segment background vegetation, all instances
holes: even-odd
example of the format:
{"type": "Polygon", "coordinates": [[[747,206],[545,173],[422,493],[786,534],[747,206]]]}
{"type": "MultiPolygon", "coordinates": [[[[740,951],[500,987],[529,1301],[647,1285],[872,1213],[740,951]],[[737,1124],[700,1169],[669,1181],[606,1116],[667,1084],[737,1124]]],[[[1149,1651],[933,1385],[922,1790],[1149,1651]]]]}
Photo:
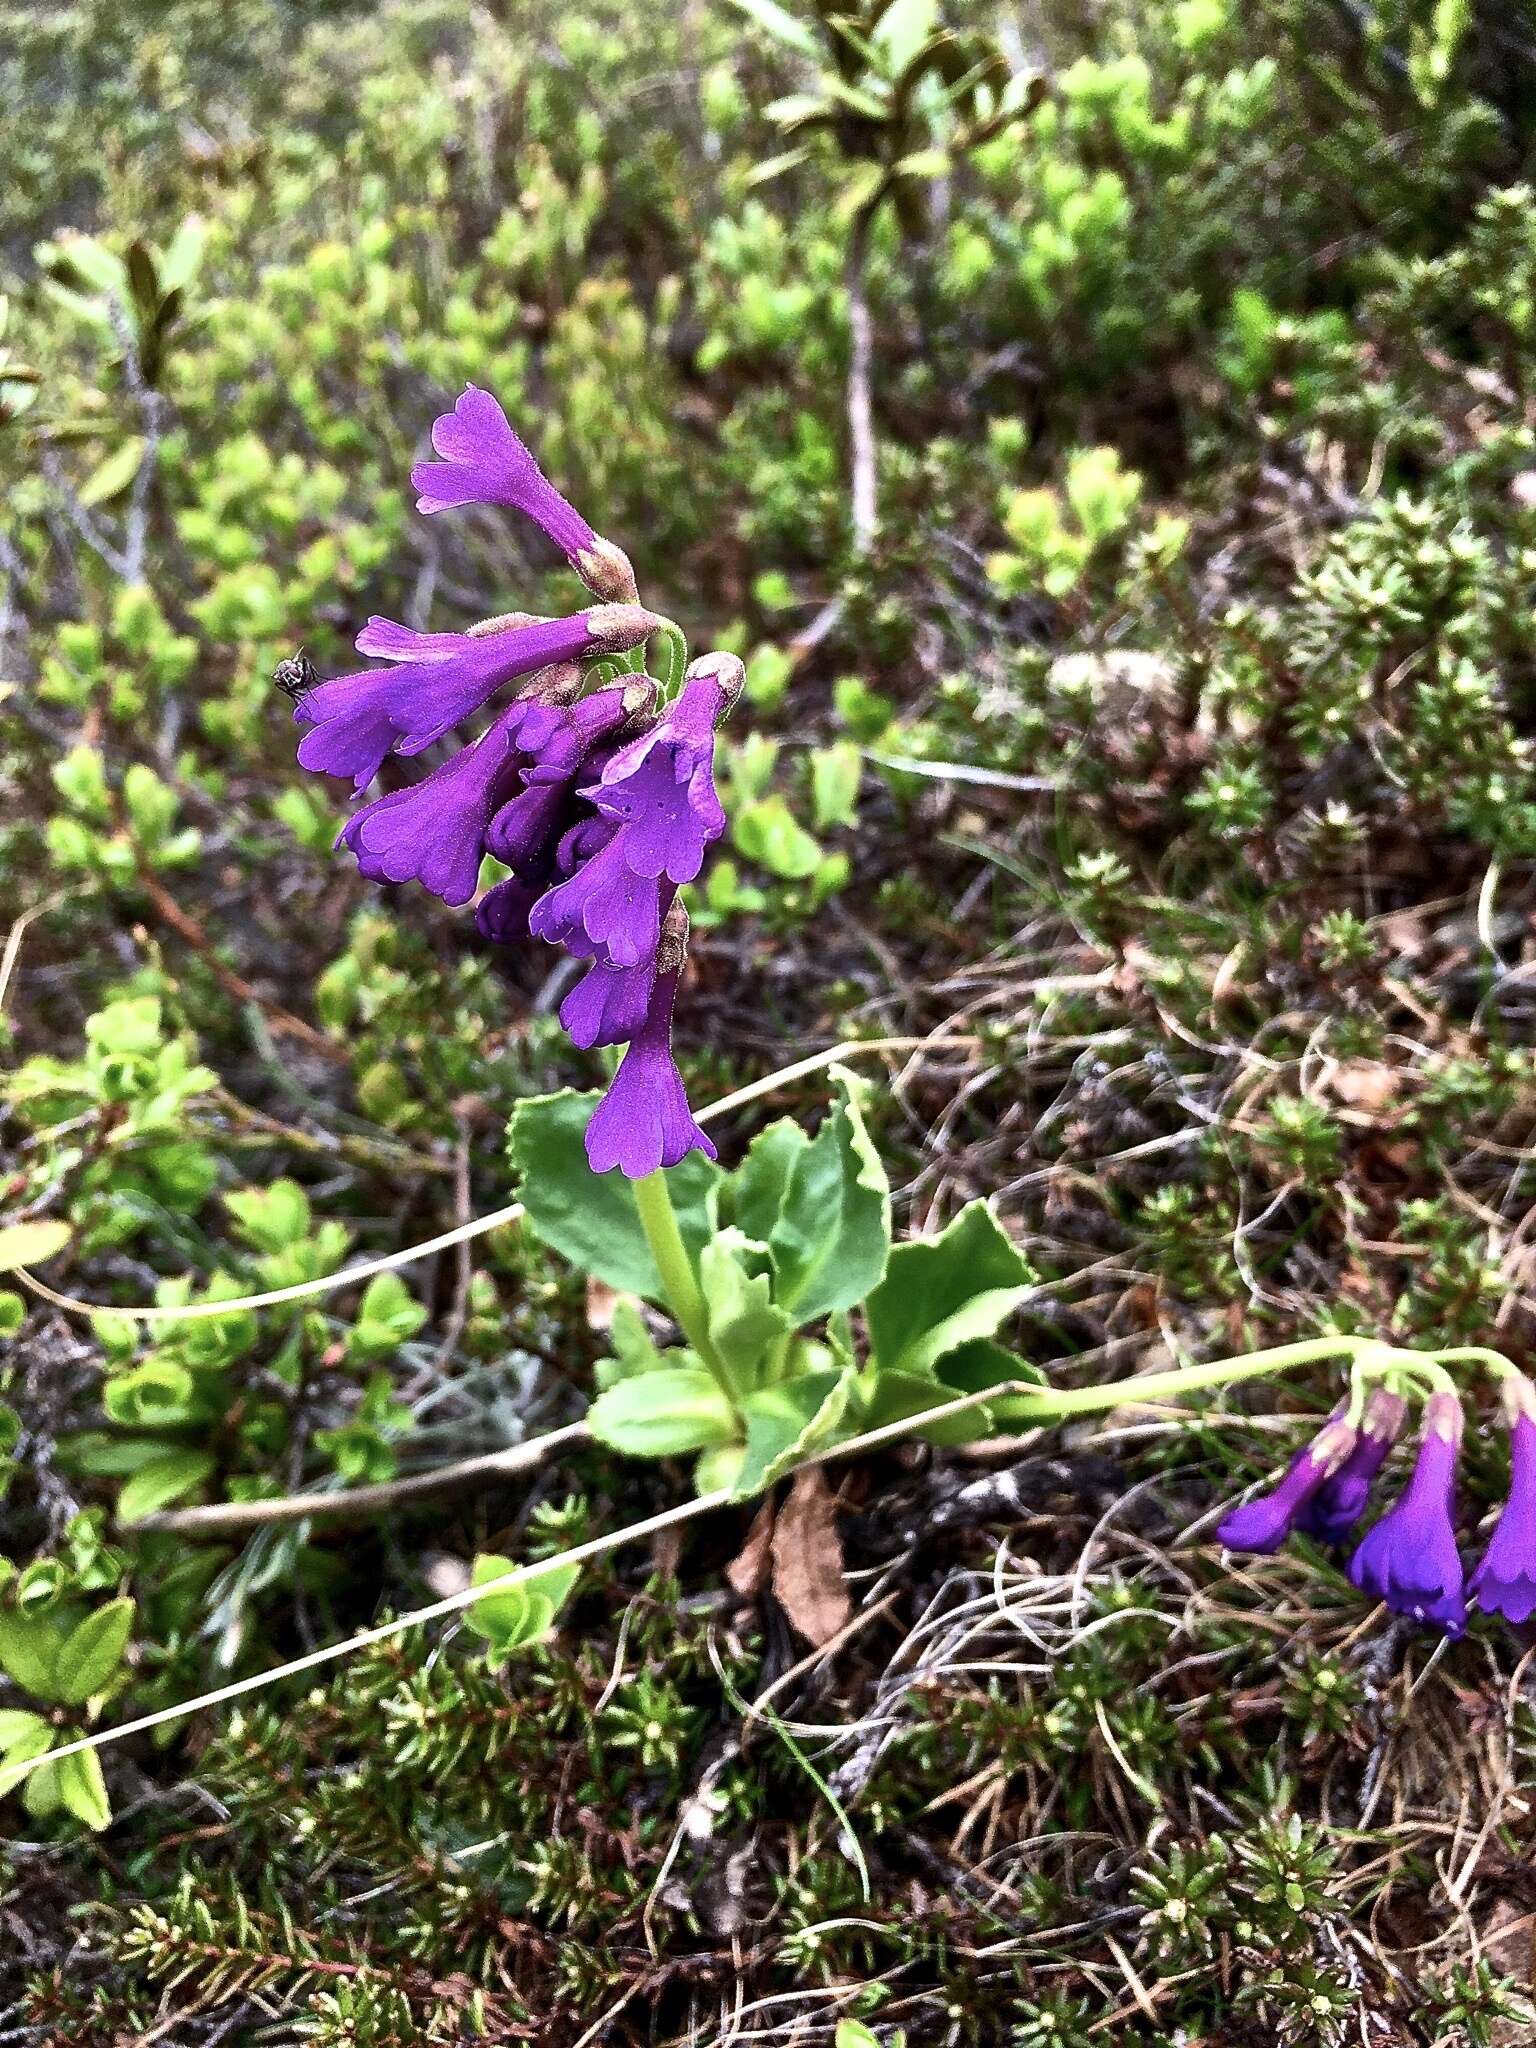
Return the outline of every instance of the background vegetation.
{"type": "MultiPolygon", "coordinates": [[[[988,1195],[1045,1283],[1013,1337],[1050,1376],[1078,1382],[1335,1327],[1529,1353],[1536,725],[1536,36],[1523,10],[1480,0],[1069,0],[988,15],[1020,117],[910,136],[892,204],[871,204],[901,113],[811,10],[607,0],[587,5],[81,3],[0,9],[0,914],[37,910],[8,980],[0,1194],[7,1223],[60,1218],[74,1233],[53,1284],[119,1306],[274,1288],[428,1237],[508,1199],[503,1127],[521,1096],[600,1075],[555,1029],[546,959],[495,955],[420,893],[381,897],[329,851],[342,803],[298,771],[273,665],[301,644],[330,673],[370,610],[448,624],[557,596],[551,564],[499,518],[414,519],[404,482],[432,417],[468,378],[495,390],[581,508],[634,555],[647,599],[749,664],[724,759],[730,844],[701,891],[680,1045],[700,1099],[843,1037],[915,1037],[866,1105],[910,1231],[988,1195]],[[879,499],[872,547],[850,525],[847,373],[867,311],[879,499]]],[[[853,1624],[828,1652],[807,1649],[740,1513],[590,1569],[542,1644],[418,1632],[291,1691],[135,1742],[0,1808],[0,2039],[88,2043],[819,2040],[860,2020],[884,2043],[1476,2044],[1530,2039],[1534,1718],[1523,1646],[1485,1623],[1451,1649],[1365,1608],[1322,1551],[1224,1566],[1206,1510],[1291,1447],[1298,1422],[1234,1395],[1189,1418],[1139,1409],[984,1457],[907,1450],[837,1475],[853,1624]]],[[[461,1585],[476,1552],[539,1556],[677,1498],[687,1476],[586,1450],[558,1470],[348,1527],[300,1523],[202,1543],[131,1524],[170,1505],[380,1480],[508,1445],[582,1412],[610,1304],[513,1227],[316,1305],[143,1330],[0,1292],[2,1736],[146,1712],[461,1585]]],[[[733,1157],[763,1114],[822,1112],[822,1076],[718,1131],[733,1157]]],[[[1473,1512],[1498,1492],[1501,1449],[1473,1433],[1473,1512]]]]}

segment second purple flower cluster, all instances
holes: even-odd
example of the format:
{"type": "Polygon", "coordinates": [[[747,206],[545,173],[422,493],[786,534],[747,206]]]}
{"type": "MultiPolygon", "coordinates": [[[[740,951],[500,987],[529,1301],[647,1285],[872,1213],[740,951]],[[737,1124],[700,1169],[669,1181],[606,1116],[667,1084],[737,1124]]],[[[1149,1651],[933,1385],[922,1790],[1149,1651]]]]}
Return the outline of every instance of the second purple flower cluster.
{"type": "MultiPolygon", "coordinates": [[[[1511,1479],[1509,1495],[1480,1560],[1467,1577],[1455,1531],[1455,1477],[1463,1430],[1463,1406],[1455,1393],[1441,1388],[1428,1396],[1415,1466],[1401,1495],[1360,1541],[1348,1563],[1350,1581],[1396,1611],[1458,1637],[1466,1627],[1468,1594],[1482,1610],[1521,1625],[1536,1612],[1536,1383],[1512,1371],[1503,1380],[1503,1400],[1510,1433],[1511,1479]]],[[[1297,1454],[1274,1489],[1228,1512],[1218,1528],[1219,1541],[1231,1549],[1271,1554],[1297,1529],[1336,1546],[1344,1543],[1366,1511],[1371,1487],[1401,1429],[1407,1404],[1380,1386],[1370,1395],[1357,1428],[1340,1408],[1312,1441],[1297,1454]]]]}
{"type": "Polygon", "coordinates": [[[482,936],[500,945],[535,937],[562,947],[584,966],[559,1015],[575,1044],[629,1047],[587,1130],[590,1165],[640,1179],[698,1149],[713,1157],[714,1147],[693,1118],[671,1050],[671,1019],[689,931],[678,888],[693,880],[726,822],[714,783],[715,732],[741,692],[743,664],[725,653],[695,660],[670,704],[649,677],[594,665],[629,653],[665,625],[638,603],[631,564],[553,489],[491,395],[471,386],[432,430],[437,459],[412,470],[423,514],[465,504],[507,504],[529,517],[557,545],[600,603],[553,620],[512,612],[461,632],[429,633],[371,617],[355,646],[386,665],[302,689],[294,715],[309,727],[298,749],[301,765],[369,787],[389,755],[415,757],[516,685],[479,735],[414,784],[374,798],[352,814],[338,837],[368,879],[395,884],[414,880],[454,907],[471,901],[487,852],[512,871],[480,899],[474,915],[482,936]]]}

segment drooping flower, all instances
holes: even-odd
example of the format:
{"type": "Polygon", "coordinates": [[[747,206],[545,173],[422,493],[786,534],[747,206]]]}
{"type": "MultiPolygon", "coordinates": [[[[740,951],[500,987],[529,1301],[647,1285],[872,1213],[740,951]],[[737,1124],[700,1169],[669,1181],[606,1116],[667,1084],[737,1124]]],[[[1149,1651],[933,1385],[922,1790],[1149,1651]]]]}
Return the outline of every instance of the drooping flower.
{"type": "Polygon", "coordinates": [[[1483,1612],[1500,1614],[1513,1623],[1524,1624],[1536,1611],[1536,1386],[1524,1374],[1510,1374],[1504,1379],[1502,1392],[1510,1433],[1511,1488],[1486,1549],[1471,1577],[1470,1589],[1483,1612]]]}
{"type": "Polygon", "coordinates": [[[351,815],[335,842],[354,851],[360,871],[371,880],[398,883],[415,879],[452,907],[468,902],[477,888],[486,829],[515,754],[518,731],[529,707],[524,699],[509,706],[482,737],[411,788],[383,795],[351,815]]]}
{"type": "Polygon", "coordinates": [[[638,678],[627,684],[599,690],[581,701],[553,706],[537,733],[520,735],[520,748],[527,757],[520,769],[521,786],[508,794],[489,823],[486,848],[516,872],[543,875],[553,863],[549,856],[568,823],[573,784],[604,740],[644,713],[654,701],[655,687],[649,678],[638,678]]]}
{"type": "Polygon", "coordinates": [[[1320,1432],[1294,1456],[1275,1488],[1229,1511],[1217,1528],[1218,1539],[1226,1548],[1263,1554],[1275,1553],[1287,1538],[1304,1508],[1354,1451],[1357,1431],[1344,1420],[1341,1406],[1320,1432]]]}
{"type": "Polygon", "coordinates": [[[567,617],[543,620],[512,615],[514,622],[493,633],[419,634],[385,619],[373,618],[355,642],[360,652],[380,656],[393,666],[339,677],[306,691],[295,706],[295,719],[311,726],[298,747],[299,764],[312,771],[351,777],[360,792],[374,779],[387,753],[416,754],[479,710],[502,686],[556,664],[633,648],[655,630],[659,621],[636,605],[607,605],[567,617]]]}
{"type": "Polygon", "coordinates": [[[602,846],[585,858],[575,872],[541,898],[529,921],[533,934],[551,944],[562,945],[579,957],[603,957],[619,967],[631,967],[656,953],[665,909],[663,882],[636,873],[626,860],[622,831],[613,831],[602,846]]]}
{"type": "Polygon", "coordinates": [[[560,1020],[574,1044],[584,1049],[615,1045],[633,1040],[644,1029],[657,972],[654,956],[626,968],[595,958],[560,1006],[560,1020]]]}
{"type": "Polygon", "coordinates": [[[1426,1403],[1423,1431],[1414,1472],[1395,1505],[1367,1532],[1347,1567],[1352,1583],[1382,1600],[1397,1613],[1441,1626],[1450,1636],[1461,1635],[1465,1626],[1464,1578],[1453,1523],[1456,1469],[1463,1423],[1461,1404],[1454,1393],[1436,1390],[1426,1403]]]}
{"type": "Polygon", "coordinates": [[[495,397],[471,384],[457,400],[453,413],[440,416],[432,427],[433,446],[441,460],[418,463],[411,472],[419,512],[429,515],[465,504],[501,504],[529,517],[564,554],[594,594],[613,602],[634,602],[636,593],[633,569],[619,548],[602,538],[546,478],[531,452],[514,431],[495,397]]]}
{"type": "Polygon", "coordinates": [[[1406,1410],[1406,1402],[1383,1387],[1376,1387],[1368,1399],[1357,1440],[1345,1460],[1303,1504],[1294,1527],[1330,1545],[1342,1545],[1365,1511],[1372,1483],[1399,1435],[1406,1410]]]}
{"type": "Polygon", "coordinates": [[[505,946],[513,945],[529,938],[528,915],[540,892],[514,877],[491,886],[475,907],[476,928],[489,943],[505,946]]]}
{"type": "Polygon", "coordinates": [[[577,1045],[628,1045],[617,1074],[588,1127],[588,1154],[594,1169],[641,1177],[711,1144],[692,1117],[670,1044],[671,1017],[686,950],[687,920],[677,896],[725,825],[713,778],[714,729],[739,694],[745,673],[735,656],[710,656],[688,668],[678,700],[657,717],[658,686],[642,674],[607,682],[596,658],[628,652],[664,624],[638,604],[631,564],[554,489],[490,395],[471,387],[432,430],[438,459],[413,471],[423,513],[471,503],[506,504],[535,520],[604,603],[559,620],[507,612],[461,633],[424,633],[375,617],[358,637],[358,650],[390,665],[318,685],[299,662],[283,664],[280,679],[309,730],[300,745],[301,765],[368,785],[388,754],[415,755],[487,707],[507,683],[524,684],[511,703],[503,698],[484,733],[418,784],[363,805],[339,835],[367,877],[385,882],[418,880],[453,905],[472,898],[487,851],[504,861],[512,875],[485,892],[474,913],[481,934],[499,946],[536,936],[562,946],[584,966],[560,1013],[577,1045]]]}
{"type": "Polygon", "coordinates": [[[716,728],[738,696],[745,670],[735,656],[714,655],[692,665],[678,699],[649,730],[613,755],[596,783],[583,790],[600,814],[619,825],[625,863],[639,876],[666,877],[675,884],[690,881],[699,873],[706,848],[724,832],[724,813],[714,784],[713,761],[716,728]]]}
{"type": "Polygon", "coordinates": [[[657,975],[643,1024],[629,1044],[618,1071],[589,1123],[585,1145],[592,1170],[600,1174],[616,1167],[630,1179],[641,1179],[663,1167],[673,1166],[694,1149],[714,1160],[717,1150],[693,1118],[671,1048],[670,1029],[680,970],[674,966],[657,975]]]}

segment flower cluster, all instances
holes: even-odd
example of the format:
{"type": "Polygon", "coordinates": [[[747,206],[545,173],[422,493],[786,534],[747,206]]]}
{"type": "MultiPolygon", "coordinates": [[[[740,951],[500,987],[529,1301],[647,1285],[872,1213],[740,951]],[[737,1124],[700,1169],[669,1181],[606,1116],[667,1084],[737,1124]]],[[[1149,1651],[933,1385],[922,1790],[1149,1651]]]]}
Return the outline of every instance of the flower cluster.
{"type": "MultiPolygon", "coordinates": [[[[1510,1493],[1478,1565],[1466,1576],[1455,1532],[1455,1477],[1463,1429],[1463,1409],[1457,1394],[1442,1386],[1428,1395],[1414,1468],[1400,1496],[1362,1538],[1347,1565],[1351,1582],[1400,1613],[1458,1636],[1466,1627],[1468,1594],[1483,1611],[1523,1624],[1536,1612],[1536,1384],[1511,1370],[1503,1378],[1503,1400],[1510,1433],[1511,1476],[1510,1493]]],[[[1218,1527],[1219,1540],[1231,1549],[1270,1553],[1296,1529],[1336,1546],[1344,1543],[1366,1511],[1371,1486],[1400,1430],[1407,1404],[1397,1395],[1380,1386],[1371,1393],[1357,1427],[1341,1408],[1298,1454],[1272,1490],[1230,1511],[1218,1527]]]]}
{"type": "Polygon", "coordinates": [[[641,1178],[695,1150],[715,1151],[693,1118],[671,1050],[671,1022],[689,931],[678,888],[694,879],[725,822],[713,777],[715,732],[741,692],[742,663],[722,653],[695,660],[670,704],[649,677],[614,665],[666,624],[639,604],[632,565],[555,491],[490,394],[471,386],[432,430],[437,457],[411,471],[423,514],[467,504],[507,505],[528,516],[563,553],[599,603],[562,618],[505,613],[462,632],[423,633],[375,616],[355,640],[358,651],[386,664],[300,690],[294,716],[308,727],[297,752],[304,768],[349,778],[360,795],[391,756],[414,757],[490,707],[486,728],[416,783],[377,796],[353,812],[338,837],[370,880],[418,883],[454,907],[474,898],[486,852],[512,871],[476,904],[478,930],[497,945],[536,937],[563,948],[584,966],[559,1015],[575,1044],[629,1048],[586,1133],[591,1166],[641,1178]]]}

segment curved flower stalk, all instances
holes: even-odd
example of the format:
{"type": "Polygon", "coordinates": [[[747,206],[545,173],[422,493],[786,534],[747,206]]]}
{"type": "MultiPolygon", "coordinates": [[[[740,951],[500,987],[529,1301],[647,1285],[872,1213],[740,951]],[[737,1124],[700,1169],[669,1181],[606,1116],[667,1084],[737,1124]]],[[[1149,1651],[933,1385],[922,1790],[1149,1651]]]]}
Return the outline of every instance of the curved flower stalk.
{"type": "Polygon", "coordinates": [[[428,633],[373,617],[356,640],[358,651],[389,664],[308,687],[297,696],[294,717],[308,728],[298,750],[304,768],[350,778],[361,795],[391,755],[412,758],[489,708],[485,730],[418,782],[377,796],[354,812],[337,838],[371,881],[418,883],[454,907],[473,899],[487,852],[512,871],[476,905],[476,928],[494,944],[544,939],[586,964],[581,980],[562,1005],[561,1018],[577,1046],[629,1046],[586,1135],[591,1167],[642,1179],[712,1145],[693,1118],[671,1049],[671,1019],[687,952],[688,922],[676,892],[695,877],[726,823],[714,780],[715,733],[738,699],[745,671],[734,655],[710,654],[689,665],[673,702],[644,674],[610,680],[614,657],[628,656],[655,633],[677,631],[638,603],[633,567],[549,482],[491,394],[471,386],[431,430],[437,458],[411,471],[422,514],[482,503],[508,506],[530,519],[561,551],[600,603],[558,619],[509,612],[464,632],[428,633]]]}

